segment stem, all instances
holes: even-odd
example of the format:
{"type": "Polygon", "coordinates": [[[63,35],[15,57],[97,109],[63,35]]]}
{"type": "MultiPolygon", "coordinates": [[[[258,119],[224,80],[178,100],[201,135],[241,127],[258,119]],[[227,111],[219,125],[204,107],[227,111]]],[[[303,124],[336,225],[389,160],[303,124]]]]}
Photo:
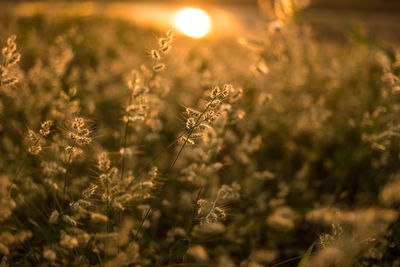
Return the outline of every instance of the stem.
{"type": "Polygon", "coordinates": [[[152,72],[149,79],[148,79],[146,84],[148,85],[146,86],[150,88],[150,84],[154,79],[156,75],[156,73],[153,69],[155,65],[154,63],[152,67],[152,72]]]}
{"type": "Polygon", "coordinates": [[[63,196],[64,204],[65,206],[66,200],[67,183],[68,171],[68,167],[72,157],[73,152],[75,146],[73,145],[71,150],[73,151],[70,154],[69,153],[68,159],[65,166],[64,183],[63,192],[63,196]]]}
{"type": "Polygon", "coordinates": [[[128,121],[125,126],[123,146],[121,147],[123,148],[121,158],[121,172],[120,179],[123,180],[124,173],[125,167],[125,153],[127,142],[128,130],[129,122],[129,118],[128,121]]]}
{"type": "Polygon", "coordinates": [[[29,153],[28,151],[25,155],[25,156],[16,174],[14,178],[14,180],[18,180],[17,179],[23,168],[28,158],[29,154],[29,153]]]}
{"type": "Polygon", "coordinates": [[[54,194],[55,201],[60,211],[60,213],[63,213],[63,209],[59,201],[58,202],[57,192],[55,191],[53,192],[54,194]]]}
{"type": "MultiPolygon", "coordinates": [[[[29,152],[27,152],[17,172],[14,178],[14,180],[17,180],[18,177],[21,172],[22,172],[23,168],[25,165],[29,156],[29,152]]],[[[37,140],[34,142],[33,146],[36,146],[39,142],[41,140],[41,136],[39,136],[37,140]]]]}
{"type": "Polygon", "coordinates": [[[152,208],[150,206],[142,220],[136,233],[134,237],[134,238],[135,243],[140,232],[145,221],[149,215],[151,211],[152,208]]]}
{"type": "MultiPolygon", "coordinates": [[[[29,249],[29,253],[25,255],[25,258],[28,258],[29,255],[32,254],[33,258],[37,265],[39,262],[39,261],[36,256],[34,252],[34,248],[32,247],[30,242],[29,239],[26,242],[27,245],[26,246],[23,242],[23,246],[27,247],[29,249]]],[[[20,229],[25,229],[22,226],[22,224],[19,219],[15,216],[13,216],[14,221],[20,229]]]]}
{"type": "MultiPolygon", "coordinates": [[[[122,148],[121,161],[121,171],[120,180],[123,180],[124,173],[125,167],[125,152],[127,144],[128,133],[129,125],[129,116],[125,124],[123,140],[122,148]]],[[[132,93],[129,99],[128,108],[132,103],[132,93]]]]}
{"type": "Polygon", "coordinates": [[[110,227],[109,222],[109,184],[107,179],[106,186],[106,213],[107,217],[106,228],[107,233],[109,233],[109,225],[110,227]]]}
{"type": "Polygon", "coordinates": [[[169,168],[166,173],[168,173],[174,166],[183,150],[187,143],[194,131],[200,124],[201,123],[200,120],[202,117],[207,111],[215,99],[212,99],[208,104],[206,107],[198,117],[195,123],[195,126],[190,129],[188,133],[187,137],[181,147],[174,160],[169,168]]]}
{"type": "MultiPolygon", "coordinates": [[[[294,261],[298,259],[300,259],[304,256],[302,255],[300,256],[299,256],[286,260],[279,262],[275,264],[271,265],[271,267],[274,267],[282,265],[292,261],[294,261]]],[[[315,253],[310,253],[313,254],[315,253]]]]}
{"type": "MultiPolygon", "coordinates": [[[[129,117],[127,117],[127,120],[124,127],[124,134],[122,144],[121,164],[120,176],[120,180],[122,181],[124,176],[125,166],[125,155],[127,143],[128,136],[129,122],[129,117]]],[[[132,92],[129,98],[128,107],[132,104],[133,96],[133,92],[132,92]]],[[[121,219],[121,210],[119,210],[118,213],[118,226],[120,225],[121,219]]],[[[109,216],[108,197],[107,195],[107,219],[109,216]]],[[[118,242],[117,247],[118,255],[120,250],[119,243],[119,236],[118,234],[118,238],[117,242],[118,242]]],[[[108,219],[107,222],[107,231],[108,233],[109,224],[108,219]]]]}
{"type": "MultiPolygon", "coordinates": [[[[166,147],[164,147],[162,151],[155,157],[150,160],[148,165],[153,166],[155,161],[156,161],[161,157],[162,153],[166,152],[177,142],[175,141],[171,143],[171,144],[166,147]]],[[[135,179],[139,179],[140,177],[144,172],[149,170],[149,167],[147,166],[145,166],[134,174],[135,179]]],[[[185,133],[181,133],[176,139],[177,140],[179,140],[184,134],[185,133]]]]}
{"type": "Polygon", "coordinates": [[[187,231],[186,232],[190,235],[191,230],[193,225],[194,218],[196,217],[196,209],[197,203],[200,198],[201,193],[203,189],[203,187],[200,187],[200,188],[197,195],[195,202],[193,206],[191,218],[189,222],[189,224],[187,228],[187,231]]]}
{"type": "MultiPolygon", "coordinates": [[[[120,233],[119,231],[117,238],[117,256],[119,255],[120,251],[120,233]]],[[[118,228],[121,222],[121,210],[119,210],[118,213],[118,228]]]]}
{"type": "MultiPolygon", "coordinates": [[[[190,129],[188,133],[187,137],[181,147],[172,163],[169,168],[166,172],[165,175],[169,173],[169,171],[171,171],[178,159],[191,136],[194,130],[198,127],[201,122],[200,121],[202,117],[207,111],[213,102],[216,98],[213,98],[207,105],[206,107],[198,117],[195,123],[195,126],[190,129]]],[[[140,226],[135,236],[135,241],[141,229],[143,224],[150,212],[152,208],[150,207],[149,207],[144,218],[142,220],[140,224],[140,226]]]]}

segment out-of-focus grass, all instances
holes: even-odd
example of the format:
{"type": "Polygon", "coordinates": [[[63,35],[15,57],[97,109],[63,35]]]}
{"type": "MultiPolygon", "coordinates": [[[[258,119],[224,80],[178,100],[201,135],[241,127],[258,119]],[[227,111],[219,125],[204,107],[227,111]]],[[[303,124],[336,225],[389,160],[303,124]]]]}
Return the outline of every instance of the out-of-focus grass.
{"type": "Polygon", "coordinates": [[[131,25],[125,22],[98,17],[76,18],[51,18],[44,16],[18,18],[11,15],[4,17],[0,34],[1,45],[5,46],[9,35],[16,34],[17,52],[21,53],[20,65],[10,67],[7,75],[20,81],[12,86],[1,85],[0,94],[0,193],[1,212],[0,249],[5,265],[58,265],[159,266],[176,263],[227,266],[267,266],[301,256],[310,244],[318,242],[305,266],[396,265],[399,241],[398,220],[399,164],[398,127],[399,55],[395,48],[354,40],[335,44],[317,41],[308,28],[285,25],[281,28],[271,26],[268,36],[255,40],[215,38],[196,41],[177,35],[171,49],[160,60],[167,68],[157,75],[150,70],[160,62],[151,58],[151,50],[159,47],[158,40],[164,33],[131,25]],[[231,97],[214,107],[219,116],[204,129],[193,131],[195,145],[188,145],[179,153],[182,144],[177,138],[191,130],[189,118],[199,114],[184,110],[188,107],[200,111],[206,109],[212,87],[233,84],[231,97]],[[130,92],[125,82],[129,80],[149,89],[136,104],[146,106],[146,119],[140,123],[132,122],[129,127],[125,152],[125,174],[122,180],[113,178],[112,166],[121,171],[121,150],[124,137],[124,115],[130,92]],[[93,143],[79,147],[83,152],[71,161],[65,158],[65,148],[74,144],[67,132],[79,134],[82,129],[70,129],[75,117],[84,117],[93,143]],[[27,138],[29,128],[39,134],[40,124],[46,120],[54,121],[50,135],[41,139],[42,152],[38,156],[30,155],[24,160],[31,143],[27,138]],[[99,168],[97,156],[106,151],[110,167],[99,168]],[[136,69],[142,79],[137,81],[130,76],[131,69],[136,69]],[[242,98],[232,99],[238,89],[242,87],[242,98]],[[63,198],[64,177],[69,183],[63,198]],[[123,203],[119,194],[130,200],[123,203]]]}

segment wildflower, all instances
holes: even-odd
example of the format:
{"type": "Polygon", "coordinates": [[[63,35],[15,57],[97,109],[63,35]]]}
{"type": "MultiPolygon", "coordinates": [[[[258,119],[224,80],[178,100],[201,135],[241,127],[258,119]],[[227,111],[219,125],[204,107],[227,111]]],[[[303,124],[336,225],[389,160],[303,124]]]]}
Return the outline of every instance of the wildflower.
{"type": "Polygon", "coordinates": [[[216,113],[213,111],[209,111],[205,114],[204,119],[205,121],[212,122],[216,119],[216,113]]]}
{"type": "Polygon", "coordinates": [[[211,99],[215,99],[220,93],[220,88],[217,86],[213,88],[211,92],[210,97],[211,99]]]}
{"type": "Polygon", "coordinates": [[[152,50],[151,53],[152,58],[156,60],[159,60],[160,59],[160,55],[158,51],[156,50],[152,50]]]}
{"type": "Polygon", "coordinates": [[[16,37],[17,36],[13,35],[9,37],[7,41],[7,46],[2,49],[2,53],[5,67],[9,67],[19,62],[20,58],[20,54],[15,52],[16,50],[16,45],[15,40],[16,42],[16,37]]]}
{"type": "Polygon", "coordinates": [[[167,53],[171,48],[171,46],[170,45],[166,45],[162,47],[161,50],[163,53],[167,53]]]}
{"type": "Polygon", "coordinates": [[[86,199],[90,198],[94,193],[98,186],[95,184],[91,183],[88,188],[83,191],[82,196],[86,199]]]}
{"type": "Polygon", "coordinates": [[[72,129],[74,129],[74,130],[78,131],[85,126],[84,119],[80,117],[75,117],[71,125],[72,129]]]}
{"type": "Polygon", "coordinates": [[[3,67],[5,66],[0,65],[0,79],[6,77],[8,72],[7,68],[3,67]]]}
{"type": "Polygon", "coordinates": [[[111,165],[111,163],[108,157],[107,153],[103,152],[98,157],[98,168],[103,172],[105,172],[109,170],[111,165]]]}
{"type": "Polygon", "coordinates": [[[15,85],[18,81],[18,79],[14,77],[11,78],[7,79],[6,79],[2,81],[2,85],[5,86],[11,86],[15,85]]]}
{"type": "Polygon", "coordinates": [[[187,143],[193,145],[196,143],[191,139],[187,137],[181,137],[181,141],[185,143],[187,143]]]}
{"type": "Polygon", "coordinates": [[[103,185],[107,185],[110,184],[110,180],[108,176],[106,175],[108,174],[104,174],[104,173],[99,176],[100,180],[103,185]]]}
{"type": "Polygon", "coordinates": [[[29,130],[28,133],[28,138],[29,138],[31,142],[36,142],[40,139],[33,130],[29,130]]]}
{"type": "Polygon", "coordinates": [[[186,128],[189,129],[195,128],[196,124],[196,122],[195,118],[191,118],[193,117],[189,118],[188,119],[186,123],[186,128]]]}
{"type": "Polygon", "coordinates": [[[85,123],[84,119],[80,117],[76,117],[71,124],[71,129],[73,130],[68,133],[68,137],[76,144],[81,146],[90,144],[93,140],[89,137],[90,131],[85,124],[85,123]]]}
{"type": "Polygon", "coordinates": [[[118,169],[116,167],[112,167],[109,171],[108,174],[109,178],[111,181],[115,181],[116,177],[117,179],[118,173],[118,169]]]}
{"type": "Polygon", "coordinates": [[[221,220],[225,219],[226,215],[224,211],[220,208],[219,207],[215,207],[204,217],[204,221],[208,224],[211,224],[216,223],[221,220]]]}
{"type": "Polygon", "coordinates": [[[75,151],[76,149],[75,148],[71,146],[67,146],[65,149],[65,151],[67,154],[68,155],[72,155],[75,151]]]}
{"type": "MultiPolygon", "coordinates": [[[[30,136],[31,140],[35,140],[33,144],[32,143],[28,149],[28,152],[33,155],[39,155],[42,151],[42,147],[39,143],[38,145],[39,139],[39,138],[35,136],[37,135],[34,135],[30,136]]],[[[33,134],[33,131],[32,132],[33,134]]]]}
{"type": "Polygon", "coordinates": [[[160,71],[164,70],[165,68],[165,64],[161,63],[156,65],[153,67],[153,70],[157,72],[160,71]]]}
{"type": "Polygon", "coordinates": [[[213,108],[214,108],[218,107],[221,103],[221,101],[220,100],[217,100],[213,101],[211,104],[210,102],[210,107],[213,108]]]}
{"type": "Polygon", "coordinates": [[[50,134],[50,128],[53,124],[53,122],[49,120],[44,122],[41,125],[40,134],[41,134],[46,137],[47,136],[50,134]]]}
{"type": "Polygon", "coordinates": [[[186,115],[189,117],[195,117],[197,118],[200,114],[201,113],[195,110],[190,108],[186,108],[186,115]]]}

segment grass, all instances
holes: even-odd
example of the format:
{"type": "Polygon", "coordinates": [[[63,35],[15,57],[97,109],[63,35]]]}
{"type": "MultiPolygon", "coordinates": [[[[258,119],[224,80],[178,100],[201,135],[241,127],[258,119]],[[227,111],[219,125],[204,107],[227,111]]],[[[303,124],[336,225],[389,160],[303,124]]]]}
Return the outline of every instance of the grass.
{"type": "Polygon", "coordinates": [[[3,47],[0,90],[0,254],[6,266],[288,266],[394,266],[398,264],[399,242],[399,123],[400,53],[395,44],[360,41],[349,35],[345,43],[322,42],[303,26],[288,24],[280,28],[272,27],[268,36],[253,40],[222,38],[195,40],[155,30],[138,28],[125,22],[97,17],[60,19],[55,23],[44,15],[27,18],[14,18],[14,24],[0,24],[0,42],[3,47]]]}

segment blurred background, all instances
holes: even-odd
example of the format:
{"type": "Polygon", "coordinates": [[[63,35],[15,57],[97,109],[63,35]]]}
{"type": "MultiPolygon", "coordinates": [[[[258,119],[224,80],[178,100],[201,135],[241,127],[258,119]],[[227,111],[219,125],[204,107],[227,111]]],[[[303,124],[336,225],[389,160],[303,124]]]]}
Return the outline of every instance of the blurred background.
{"type": "Polygon", "coordinates": [[[264,0],[200,0],[196,1],[180,0],[159,1],[155,0],[142,1],[12,1],[2,0],[0,11],[4,15],[11,12],[22,17],[27,17],[42,14],[56,17],[73,16],[80,16],[84,17],[96,15],[127,20],[141,26],[157,28],[177,28],[174,24],[178,11],[186,7],[193,7],[202,9],[209,15],[211,24],[208,35],[221,36],[259,36],[265,33],[267,28],[266,23],[277,18],[275,12],[277,8],[282,10],[282,13],[295,13],[295,21],[299,24],[306,24],[312,27],[321,38],[340,39],[344,32],[359,31],[371,38],[398,41],[400,36],[392,33],[400,30],[400,1],[392,0],[336,0],[332,1],[324,0],[292,0],[286,1],[264,0]]]}
{"type": "Polygon", "coordinates": [[[296,266],[307,248],[313,249],[310,266],[400,266],[400,164],[400,0],[303,0],[101,1],[0,1],[0,39],[2,50],[0,72],[0,242],[1,266],[61,266],[161,266],[183,262],[225,267],[296,266]],[[192,146],[179,145],[196,111],[207,110],[210,91],[217,86],[230,89],[232,96],[213,113],[222,115],[207,127],[207,135],[197,131],[192,146]],[[98,172],[97,159],[101,152],[109,152],[111,164],[129,176],[131,188],[126,189],[124,178],[115,180],[117,201],[122,193],[131,196],[121,206],[108,203],[106,186],[98,172]],[[88,120],[93,141],[69,164],[66,155],[73,143],[70,126],[78,114],[88,120]],[[221,220],[209,224],[196,208],[199,199],[201,203],[217,203],[221,220]],[[37,132],[45,119],[55,121],[50,136],[42,139],[43,151],[38,150],[30,129],[37,132]],[[168,181],[154,198],[142,190],[144,182],[164,183],[164,176],[168,181]],[[49,219],[58,209],[77,221],[49,225],[49,219]],[[92,183],[99,186],[91,199],[79,199],[92,183]],[[232,200],[218,200],[220,189],[233,194],[232,200]],[[126,238],[120,250],[116,250],[114,234],[126,238]],[[132,105],[126,101],[136,95],[136,89],[145,94],[132,105]],[[91,207],[74,210],[78,199],[91,207]],[[67,186],[71,199],[60,191],[67,186]],[[27,154],[32,147],[40,156],[27,154]],[[58,197],[66,207],[56,207],[58,197]],[[104,222],[91,220],[99,216],[104,222]]]}

